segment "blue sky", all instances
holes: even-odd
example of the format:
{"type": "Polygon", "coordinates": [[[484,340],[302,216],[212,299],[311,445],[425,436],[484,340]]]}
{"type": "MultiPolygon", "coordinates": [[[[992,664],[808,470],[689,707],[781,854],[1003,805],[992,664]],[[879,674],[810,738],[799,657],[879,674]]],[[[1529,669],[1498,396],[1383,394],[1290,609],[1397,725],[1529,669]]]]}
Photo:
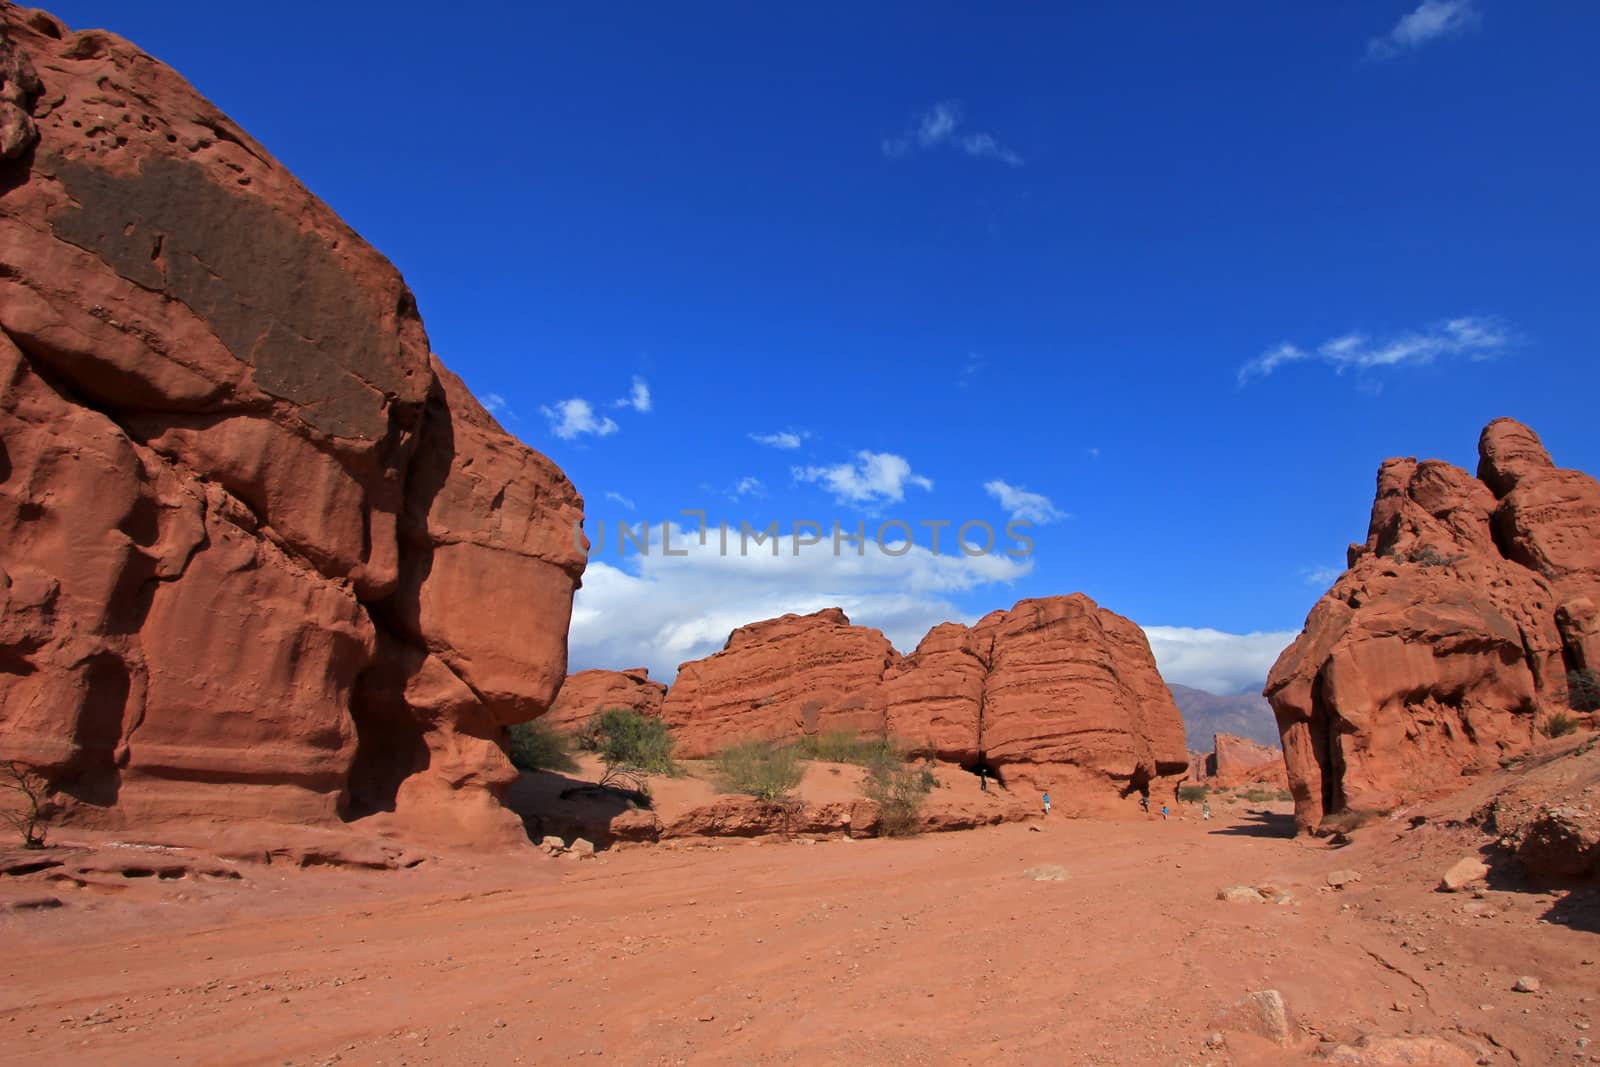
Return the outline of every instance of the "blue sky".
{"type": "Polygon", "coordinates": [[[562,464],[608,532],[577,605],[571,666],[649,664],[658,674],[717,647],[733,624],[836,603],[908,648],[933,621],[972,618],[1023,597],[1081,590],[1146,626],[1169,678],[1224,690],[1257,682],[1364,532],[1378,463],[1396,453],[1474,464],[1478,429],[1504,414],[1533,424],[1562,465],[1600,471],[1596,405],[1600,5],[1476,0],[1013,5],[1002,15],[947,4],[774,5],[328,4],[310,16],[267,5],[85,3],[53,6],[72,27],[107,26],[179,69],[398,265],[416,292],[435,348],[519,437],[562,464]],[[729,522],[912,523],[916,546],[907,556],[746,558],[616,556],[616,521],[662,523],[696,507],[729,522]],[[926,520],[1005,522],[1016,513],[1041,518],[1028,559],[931,557],[926,520]]]}

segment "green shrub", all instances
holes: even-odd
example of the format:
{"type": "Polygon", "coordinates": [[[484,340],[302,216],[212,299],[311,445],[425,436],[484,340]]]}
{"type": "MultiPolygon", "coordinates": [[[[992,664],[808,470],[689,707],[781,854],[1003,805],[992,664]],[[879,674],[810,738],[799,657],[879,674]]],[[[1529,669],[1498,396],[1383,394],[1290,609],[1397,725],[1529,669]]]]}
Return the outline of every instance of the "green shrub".
{"type": "Polygon", "coordinates": [[[509,758],[519,770],[531,772],[544,771],[575,772],[579,769],[568,749],[567,739],[550,726],[538,720],[516,724],[509,728],[509,758]]]}
{"type": "Polygon", "coordinates": [[[1577,731],[1579,723],[1576,717],[1566,712],[1556,711],[1549,715],[1540,726],[1541,733],[1548,738],[1554,739],[1569,735],[1577,731]]]}
{"type": "Polygon", "coordinates": [[[930,791],[937,785],[937,778],[925,764],[906,763],[902,754],[887,746],[884,751],[867,766],[867,774],[862,783],[862,794],[877,803],[880,809],[880,832],[886,836],[904,836],[917,833],[921,828],[921,808],[930,791]]]}
{"type": "Polygon", "coordinates": [[[801,758],[825,762],[848,763],[870,766],[872,762],[893,749],[887,739],[862,737],[848,730],[834,730],[822,734],[803,737],[795,746],[801,758]]]}
{"type": "Polygon", "coordinates": [[[1264,802],[1276,799],[1276,794],[1265,790],[1257,789],[1251,789],[1245,793],[1244,798],[1247,802],[1258,803],[1264,802]]]}
{"type": "Polygon", "coordinates": [[[631,772],[634,777],[646,774],[676,775],[681,772],[672,757],[673,740],[670,729],[661,719],[624,708],[609,708],[596,713],[575,738],[580,748],[597,753],[608,768],[620,772],[631,772]]]}
{"type": "Polygon", "coordinates": [[[750,795],[769,802],[784,800],[799,785],[804,773],[804,766],[797,747],[793,745],[782,745],[769,741],[752,740],[727,746],[715,758],[717,776],[728,791],[750,795]]]}
{"type": "Polygon", "coordinates": [[[1587,712],[1600,711],[1600,674],[1593,670],[1586,669],[1569,672],[1566,677],[1567,687],[1567,700],[1572,709],[1579,712],[1587,712]]]}
{"type": "Polygon", "coordinates": [[[1209,788],[1203,785],[1187,785],[1179,787],[1178,796],[1181,801],[1193,803],[1206,800],[1209,794],[1209,788]]]}

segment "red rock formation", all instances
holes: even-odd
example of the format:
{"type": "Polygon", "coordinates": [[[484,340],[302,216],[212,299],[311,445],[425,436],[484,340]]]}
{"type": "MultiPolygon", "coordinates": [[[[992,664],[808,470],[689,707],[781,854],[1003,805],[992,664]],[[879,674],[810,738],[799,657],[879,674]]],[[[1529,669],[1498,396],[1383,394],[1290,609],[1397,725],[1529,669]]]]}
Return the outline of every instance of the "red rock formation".
{"type": "Polygon", "coordinates": [[[561,731],[574,731],[584,726],[596,712],[614,708],[623,708],[646,716],[659,716],[667,690],[666,684],[648,679],[648,668],[640,667],[620,671],[600,670],[587,670],[568,675],[556,699],[542,721],[561,731]]]}
{"type": "Polygon", "coordinates": [[[1282,751],[1277,748],[1259,744],[1248,739],[1226,734],[1217,734],[1214,739],[1214,748],[1207,765],[1211,778],[1218,787],[1231,788],[1252,785],[1261,785],[1276,788],[1287,788],[1287,780],[1282,751]]]}
{"type": "Polygon", "coordinates": [[[398,272],[247,135],[165,66],[107,32],[71,33],[49,14],[0,7],[0,755],[37,766],[61,793],[73,818],[113,823],[196,817],[325,821],[367,809],[394,809],[400,822],[459,835],[514,830],[496,799],[514,773],[500,748],[504,725],[541,714],[562,680],[570,601],[584,561],[571,533],[582,503],[558,468],[511,439],[432,356],[414,301],[398,272]]]}
{"type": "Polygon", "coordinates": [[[724,651],[682,667],[662,709],[686,756],[707,756],[732,741],[748,737],[786,738],[840,729],[868,736],[893,736],[914,753],[972,765],[981,759],[1018,789],[1050,792],[1057,808],[1067,812],[1118,811],[1118,794],[1143,787],[1170,792],[1188,768],[1180,714],[1162,682],[1142,630],[1081,595],[1022,601],[1010,610],[993,612],[971,628],[949,623],[934,628],[912,654],[901,659],[877,630],[853,626],[838,609],[755,624],[735,631],[724,651]]]}
{"type": "Polygon", "coordinates": [[[1276,663],[1265,690],[1278,719],[1300,828],[1313,831],[1330,812],[1386,810],[1533,741],[1538,716],[1566,701],[1565,672],[1595,663],[1595,605],[1600,556],[1600,485],[1583,473],[1555,469],[1534,432],[1507,418],[1491,423],[1481,436],[1479,478],[1443,462],[1393,458],[1382,465],[1367,543],[1350,547],[1350,568],[1311,612],[1304,632],[1276,663]]]}
{"type": "Polygon", "coordinates": [[[788,615],[735,629],[721,652],[683,665],[664,702],[661,715],[674,730],[677,754],[689,758],[707,757],[734,741],[756,738],[785,738],[836,731],[881,736],[884,728],[884,705],[881,682],[885,670],[898,656],[880,631],[852,625],[842,611],[833,607],[810,615],[788,615]]]}

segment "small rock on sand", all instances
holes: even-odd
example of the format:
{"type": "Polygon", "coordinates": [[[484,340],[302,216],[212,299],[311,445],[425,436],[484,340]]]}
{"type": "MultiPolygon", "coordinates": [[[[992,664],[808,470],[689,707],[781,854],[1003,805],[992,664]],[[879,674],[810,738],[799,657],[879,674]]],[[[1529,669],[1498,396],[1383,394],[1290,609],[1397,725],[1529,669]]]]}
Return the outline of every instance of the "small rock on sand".
{"type": "Polygon", "coordinates": [[[1213,1026],[1223,1030],[1229,1030],[1256,1035],[1286,1048],[1292,1041],[1296,1032],[1293,1018],[1281,993],[1276,990],[1264,990],[1250,993],[1221,1012],[1213,1021],[1213,1026]]]}
{"type": "Polygon", "coordinates": [[[1441,879],[1440,890],[1448,892],[1458,892],[1488,876],[1489,868],[1480,858],[1468,856],[1459,860],[1446,871],[1441,879]]]}
{"type": "Polygon", "coordinates": [[[1217,893],[1217,899],[1231,903],[1262,903],[1265,899],[1261,893],[1254,888],[1246,886],[1233,886],[1219,889],[1217,893]]]}

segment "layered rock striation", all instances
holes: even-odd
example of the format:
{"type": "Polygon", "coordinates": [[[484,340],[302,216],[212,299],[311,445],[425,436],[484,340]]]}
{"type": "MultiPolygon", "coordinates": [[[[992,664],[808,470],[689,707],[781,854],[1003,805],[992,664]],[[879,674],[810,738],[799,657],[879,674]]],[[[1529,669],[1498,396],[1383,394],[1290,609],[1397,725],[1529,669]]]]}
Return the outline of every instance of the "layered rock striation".
{"type": "Polygon", "coordinates": [[[995,611],[970,628],[953,622],[935,627],[909,656],[899,656],[879,630],[852,625],[839,609],[760,622],[735,631],[723,651],[683,666],[663,705],[662,716],[673,728],[683,755],[707,756],[731,742],[748,738],[788,739],[834,731],[894,739],[914,755],[988,768],[1010,787],[1050,792],[1058,809],[1087,813],[1124,809],[1116,801],[1138,790],[1170,794],[1187,770],[1182,721],[1139,627],[1081,595],[1024,600],[1008,611],[995,611]]]}

